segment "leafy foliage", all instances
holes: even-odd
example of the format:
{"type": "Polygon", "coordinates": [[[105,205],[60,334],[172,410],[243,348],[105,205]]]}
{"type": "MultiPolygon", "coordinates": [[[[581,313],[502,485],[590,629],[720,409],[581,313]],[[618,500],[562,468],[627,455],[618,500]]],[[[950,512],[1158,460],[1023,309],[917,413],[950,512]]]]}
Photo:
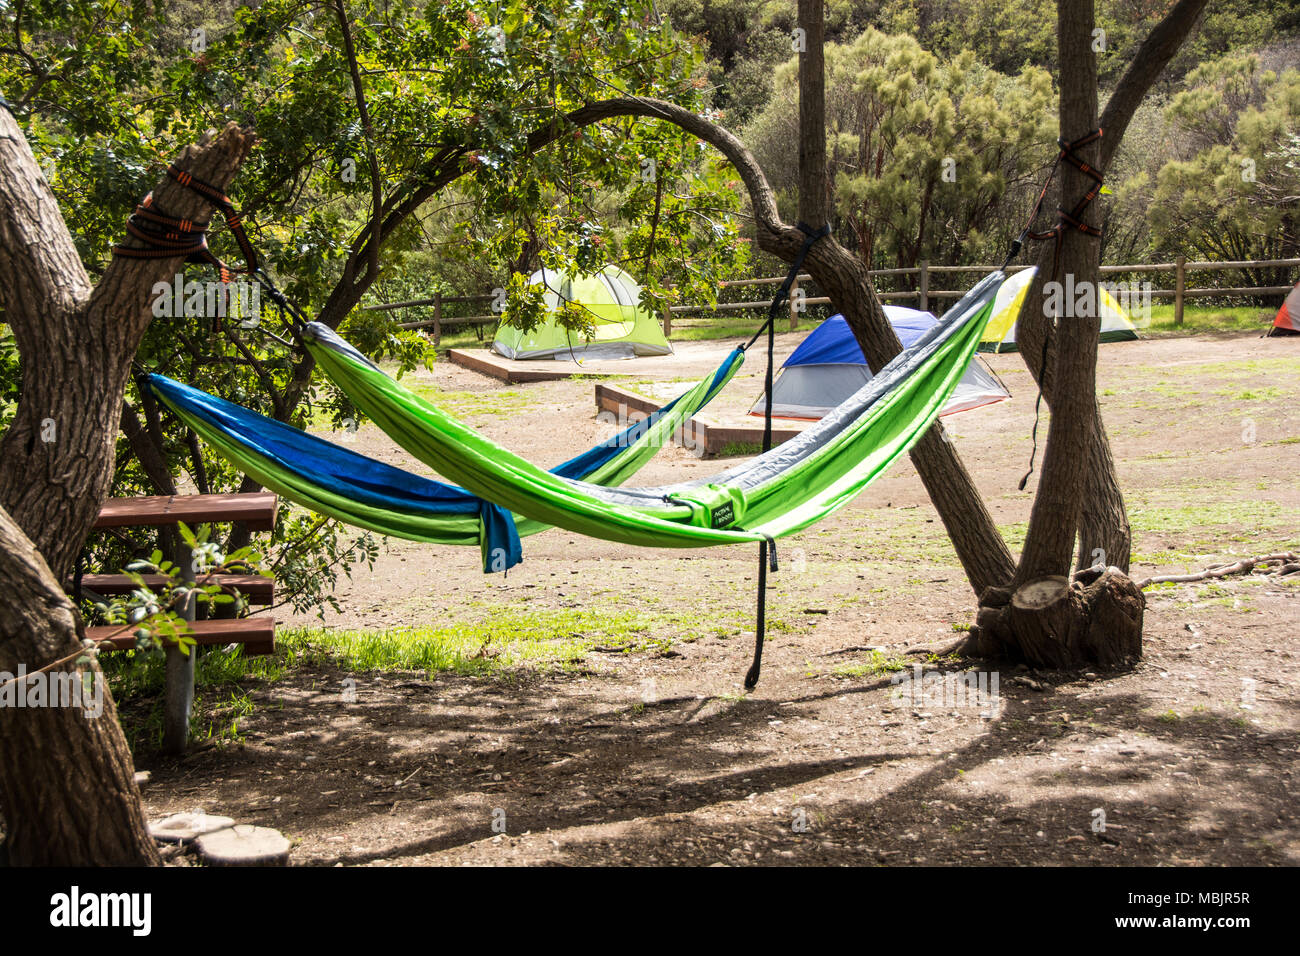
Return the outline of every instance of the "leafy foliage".
{"type": "MultiPolygon", "coordinates": [[[[254,127],[261,142],[231,189],[253,243],[290,298],[402,372],[435,358],[424,335],[397,329],[395,315],[356,309],[376,280],[408,290],[509,291],[509,320],[526,324],[540,317],[541,301],[517,277],[537,263],[583,273],[616,261],[638,274],[648,306],[658,308],[670,286],[698,298],[714,295],[718,279],[743,265],[747,250],[738,234],[739,188],[721,163],[679,130],[624,120],[572,128],[564,115],[588,102],[626,94],[653,95],[705,109],[701,57],[648,3],[451,0],[430,4],[361,2],[347,5],[347,36],[332,6],[270,0],[253,7],[139,0],[51,1],[0,6],[0,78],[72,228],[89,272],[100,272],[127,216],[170,158],[209,129],[231,121],[254,127]],[[534,145],[548,130],[561,134],[549,148],[534,145]],[[351,80],[350,40],[361,89],[351,80]]],[[[139,370],[162,372],[302,428],[361,418],[337,390],[311,377],[311,363],[262,332],[277,328],[272,311],[251,329],[199,313],[156,320],[136,356],[139,370]]],[[[132,384],[126,413],[138,421],[136,441],[121,440],[114,494],[170,492],[169,482],[203,491],[238,488],[240,477],[132,384]],[[147,466],[144,445],[165,462],[167,476],[147,466]]],[[[374,552],[369,536],[349,538],[332,522],[305,536],[296,519],[280,523],[272,548],[307,552],[281,560],[284,573],[320,574],[374,552]]],[[[11,401],[19,376],[6,339],[0,339],[0,402],[11,401]]],[[[127,557],[116,543],[100,538],[91,559],[108,565],[127,557]]],[[[210,243],[220,256],[237,258],[236,245],[214,227],[210,243]]],[[[326,576],[302,593],[328,594],[326,576]]],[[[195,270],[183,279],[209,281],[216,277],[195,270]]],[[[133,541],[129,552],[148,551],[149,542],[133,541]]],[[[567,318],[580,330],[585,316],[567,318]]]]}
{"type": "MultiPolygon", "coordinates": [[[[1181,150],[1169,159],[1154,177],[1133,185],[1148,197],[1153,238],[1160,248],[1199,258],[1229,260],[1282,259],[1300,256],[1300,73],[1292,68],[1281,72],[1261,69],[1256,56],[1239,56],[1206,63],[1190,74],[1187,88],[1172,99],[1164,116],[1181,150]]],[[[1287,284],[1286,271],[1244,275],[1245,283],[1261,285],[1287,284]]]]}
{"type": "MultiPolygon", "coordinates": [[[[1048,74],[1033,68],[1012,79],[980,65],[970,52],[944,63],[908,36],[890,36],[869,28],[850,45],[826,44],[827,153],[834,178],[834,207],[838,222],[837,234],[874,267],[907,267],[925,259],[947,262],[987,261],[1003,250],[1018,226],[1020,200],[1051,156],[1048,111],[1054,99],[1048,74]]],[[[744,134],[788,203],[797,193],[797,159],[785,146],[797,132],[797,62],[791,61],[778,70],[774,98],[744,134]]]]}

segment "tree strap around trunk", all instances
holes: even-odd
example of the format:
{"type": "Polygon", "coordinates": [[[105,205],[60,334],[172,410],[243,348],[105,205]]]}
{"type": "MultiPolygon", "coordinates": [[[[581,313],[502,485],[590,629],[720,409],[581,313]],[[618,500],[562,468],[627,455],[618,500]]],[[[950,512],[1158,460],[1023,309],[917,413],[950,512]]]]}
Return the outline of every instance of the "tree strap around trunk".
{"type": "MultiPolygon", "coordinates": [[[[1059,153],[1051,168],[1024,228],[1012,243],[1002,267],[1003,272],[1018,254],[1026,238],[1041,241],[1054,240],[1053,264],[1050,280],[1054,282],[1058,270],[1064,233],[1067,226],[1095,237],[1102,237],[1102,230],[1084,223],[1081,218],[1088,205],[1099,195],[1104,182],[1103,176],[1093,167],[1076,154],[1076,150],[1102,138],[1104,131],[1100,127],[1073,141],[1058,138],[1059,153]],[[1057,223],[1050,229],[1038,232],[1032,231],[1032,225],[1039,215],[1050,185],[1062,159],[1093,180],[1094,185],[1068,212],[1059,206],[1057,223]]],[[[1042,396],[1042,389],[1040,385],[1035,406],[1035,419],[1033,429],[1033,444],[1028,470],[1017,486],[1022,492],[1034,470],[1042,396]]],[[[1045,377],[1051,334],[1044,337],[1039,382],[1045,377]]]]}
{"type": "MultiPolygon", "coordinates": [[[[223,284],[231,282],[239,274],[247,275],[259,284],[279,310],[283,322],[297,338],[306,322],[306,318],[275,284],[264,268],[247,234],[237,210],[227,195],[216,187],[171,164],[165,172],[173,181],[201,196],[221,214],[246,263],[245,269],[234,269],[209,250],[207,242],[208,223],[201,223],[168,215],[156,206],[151,192],[138,205],[127,223],[127,234],[144,244],[144,248],[117,245],[112,250],[114,255],[137,259],[153,259],[183,256],[187,262],[211,265],[218,273],[223,284]]],[[[219,323],[213,330],[219,331],[219,323]]]]}

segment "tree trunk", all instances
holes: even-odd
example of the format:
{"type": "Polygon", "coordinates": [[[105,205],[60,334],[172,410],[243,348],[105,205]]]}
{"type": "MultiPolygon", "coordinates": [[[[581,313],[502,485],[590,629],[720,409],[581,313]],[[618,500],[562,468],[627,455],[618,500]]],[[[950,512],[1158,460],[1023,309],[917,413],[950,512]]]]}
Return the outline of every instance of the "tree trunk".
{"type": "MultiPolygon", "coordinates": [[[[912,449],[911,458],[940,516],[975,593],[1008,579],[1014,571],[1013,558],[972,480],[951,443],[944,440],[942,426],[936,423],[912,449]]],[[[799,0],[799,26],[805,31],[806,49],[800,56],[800,188],[799,209],[802,222],[815,229],[828,222],[828,171],[826,166],[822,0],[799,0]]],[[[874,374],[903,349],[886,317],[872,285],[867,265],[844,249],[832,236],[814,245],[805,267],[846,318],[874,374]]],[[[764,243],[760,229],[760,245],[768,251],[782,252],[764,243]]]]}
{"type": "MultiPolygon", "coordinates": [[[[28,865],[140,865],[160,862],[147,832],[131,757],[116,718],[115,707],[96,661],[78,668],[75,661],[54,669],[53,678],[70,674],[80,687],[84,676],[92,682],[92,693],[82,706],[3,707],[0,711],[0,801],[8,827],[5,847],[10,862],[28,865]]],[[[29,670],[76,652],[85,635],[78,614],[36,548],[5,511],[0,508],[0,591],[4,613],[0,615],[0,683],[9,680],[23,664],[29,670]]],[[[24,700],[33,682],[20,681],[5,690],[24,700]]]]}
{"type": "MultiPolygon", "coordinates": [[[[1099,404],[1094,401],[1093,421],[1094,439],[1088,458],[1087,487],[1079,520],[1076,568],[1083,569],[1099,563],[1129,571],[1131,556],[1131,530],[1099,404]]],[[[1099,123],[1105,133],[1097,150],[1096,168],[1104,175],[1139,104],[1180,47],[1207,4],[1207,0],[1181,0],[1145,39],[1109,100],[1099,123]]],[[[1054,251],[1050,245],[1043,246],[1037,261],[1037,275],[1027,294],[1016,332],[1020,353],[1050,407],[1054,407],[1054,391],[1049,372],[1054,360],[1049,323],[1042,310],[1028,303],[1043,303],[1043,292],[1054,251]],[[1044,368],[1044,343],[1048,344],[1047,364],[1044,368]]]]}
{"type": "Polygon", "coordinates": [[[983,656],[1012,657],[1037,667],[1058,670],[1073,669],[1083,665],[1112,670],[1130,666],[1141,658],[1144,595],[1122,571],[1113,567],[1104,570],[1097,568],[1078,573],[1073,580],[1051,575],[1027,582],[1013,592],[990,587],[981,598],[981,608],[967,649],[983,656]]]}
{"type": "MultiPolygon", "coordinates": [[[[1080,566],[1119,560],[1127,566],[1130,548],[1129,528],[1097,402],[1095,380],[1100,314],[1099,238],[1063,224],[1064,234],[1040,256],[1038,274],[1028,294],[1019,339],[1022,353],[1050,402],[1052,411],[1042,469],[1024,549],[1011,586],[985,590],[970,644],[979,654],[1017,658],[1043,667],[1124,666],[1140,658],[1144,597],[1120,566],[1079,571],[1072,583],[1068,578],[1078,532],[1080,566]],[[1064,295],[1055,318],[1047,315],[1044,288],[1051,282],[1092,293],[1090,310],[1064,295]]],[[[1074,142],[1098,126],[1097,105],[1096,61],[1091,49],[1095,9],[1092,0],[1058,0],[1058,49],[1060,64],[1060,131],[1063,140],[1074,142]]],[[[1085,164],[1103,171],[1140,97],[1134,87],[1150,83],[1176,50],[1204,5],[1203,0],[1182,0],[1151,34],[1112,99],[1130,112],[1107,115],[1111,134],[1076,151],[1085,164]]],[[[1070,210],[1093,185],[1091,178],[1067,162],[1060,165],[1060,207],[1070,210]]],[[[1096,229],[1101,216],[1095,200],[1082,210],[1080,221],[1096,229]]]]}
{"type": "MultiPolygon", "coordinates": [[[[50,191],[15,120],[0,109],[0,275],[0,304],[15,337],[22,363],[22,394],[13,422],[0,443],[0,507],[4,514],[0,548],[0,670],[36,669],[79,652],[78,617],[60,590],[112,484],[115,436],[122,421],[123,394],[133,355],[152,316],[153,285],[170,279],[184,265],[179,257],[145,260],[114,257],[93,289],[50,191]]],[[[144,828],[130,755],[109,699],[101,717],[90,721],[73,707],[0,708],[0,788],[10,859],[15,863],[80,864],[154,863],[158,860],[144,828]]],[[[252,138],[232,124],[216,139],[186,150],[176,163],[196,177],[224,189],[252,145],[252,138]]],[[[154,190],[155,208],[182,219],[206,222],[213,210],[196,195],[165,177],[154,190]]]]}

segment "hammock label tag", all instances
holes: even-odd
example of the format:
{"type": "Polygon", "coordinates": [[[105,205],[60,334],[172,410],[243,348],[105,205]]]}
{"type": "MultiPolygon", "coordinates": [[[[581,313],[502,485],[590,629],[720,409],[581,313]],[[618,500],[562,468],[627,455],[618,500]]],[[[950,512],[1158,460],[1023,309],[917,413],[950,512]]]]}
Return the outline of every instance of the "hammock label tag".
{"type": "Polygon", "coordinates": [[[734,503],[727,501],[711,511],[710,518],[710,527],[715,529],[725,527],[733,523],[735,516],[735,512],[734,503]]]}

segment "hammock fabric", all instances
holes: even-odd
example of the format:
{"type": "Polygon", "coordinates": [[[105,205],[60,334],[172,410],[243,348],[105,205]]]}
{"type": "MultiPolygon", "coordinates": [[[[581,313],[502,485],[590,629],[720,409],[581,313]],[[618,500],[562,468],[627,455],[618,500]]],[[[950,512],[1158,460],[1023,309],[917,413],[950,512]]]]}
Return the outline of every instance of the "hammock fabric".
{"type": "Polygon", "coordinates": [[[303,343],[323,369],[366,415],[415,457],[467,490],[529,519],[601,539],[652,547],[696,547],[768,540],[799,531],[844,506],[913,445],[930,426],[963,375],[977,347],[1003,274],[998,272],[979,282],[939,323],[828,416],[796,438],[748,462],[707,479],[653,488],[618,490],[542,470],[482,436],[395,382],[329,329],[313,322],[304,329],[303,343]]]}
{"type": "MultiPolygon", "coordinates": [[[[484,572],[505,571],[522,561],[520,537],[546,530],[547,524],[520,517],[463,489],[404,471],[354,452],[200,390],[159,375],[149,375],[144,385],[235,467],[286,498],[313,511],[381,533],[424,542],[481,546],[484,572]]],[[[714,374],[647,418],[554,469],[555,476],[597,483],[621,483],[644,465],[679,426],[714,398],[743,364],[744,352],[738,349],[729,354],[714,374]]]]}

